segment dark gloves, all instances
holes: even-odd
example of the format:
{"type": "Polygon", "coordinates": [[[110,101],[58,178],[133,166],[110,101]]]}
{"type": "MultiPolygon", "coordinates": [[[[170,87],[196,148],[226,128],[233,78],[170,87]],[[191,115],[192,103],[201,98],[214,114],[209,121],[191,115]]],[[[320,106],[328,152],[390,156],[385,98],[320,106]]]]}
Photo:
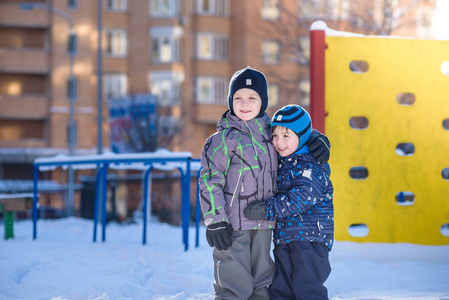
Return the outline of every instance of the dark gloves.
{"type": "Polygon", "coordinates": [[[212,224],[206,227],[206,237],[208,242],[211,247],[215,247],[218,250],[227,250],[232,244],[231,235],[232,231],[232,227],[229,223],[225,222],[217,222],[219,223],[212,224]]]}
{"type": "Polygon", "coordinates": [[[330,154],[330,143],[328,138],[317,130],[313,129],[310,137],[307,143],[308,148],[319,163],[325,163],[329,160],[330,154]]]}
{"type": "Polygon", "coordinates": [[[266,214],[267,216],[267,205],[265,201],[253,201],[244,209],[244,213],[247,219],[250,220],[263,220],[267,219],[266,214]]]}

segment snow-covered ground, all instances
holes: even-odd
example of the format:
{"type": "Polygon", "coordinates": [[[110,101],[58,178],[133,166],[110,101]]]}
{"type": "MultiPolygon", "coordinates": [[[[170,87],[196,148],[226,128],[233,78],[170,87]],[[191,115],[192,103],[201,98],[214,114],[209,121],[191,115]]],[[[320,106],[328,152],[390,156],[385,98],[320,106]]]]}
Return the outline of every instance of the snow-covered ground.
{"type": "MultiPolygon", "coordinates": [[[[32,240],[32,221],[16,221],[14,228],[15,238],[5,241],[3,221],[0,227],[0,299],[71,299],[102,299],[213,299],[213,275],[211,249],[205,240],[204,227],[200,228],[200,248],[194,248],[194,227],[190,229],[190,248],[184,253],[181,228],[153,221],[148,225],[147,245],[142,245],[142,224],[121,225],[113,223],[107,225],[106,242],[92,242],[93,221],[74,218],[57,220],[38,220],[38,239],[32,240]]],[[[326,284],[331,299],[444,299],[449,300],[449,246],[426,246],[410,244],[385,244],[342,242],[336,241],[330,256],[333,270],[326,284]]]]}

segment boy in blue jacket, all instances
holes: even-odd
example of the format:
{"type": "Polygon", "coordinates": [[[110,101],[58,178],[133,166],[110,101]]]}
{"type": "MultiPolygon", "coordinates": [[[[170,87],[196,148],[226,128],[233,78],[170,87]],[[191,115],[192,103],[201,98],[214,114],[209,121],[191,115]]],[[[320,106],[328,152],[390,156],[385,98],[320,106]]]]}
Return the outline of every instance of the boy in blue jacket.
{"type": "Polygon", "coordinates": [[[273,282],[269,288],[270,299],[328,299],[327,290],[324,284],[330,273],[329,252],[332,248],[334,232],[333,207],[333,186],[330,180],[330,168],[328,163],[319,164],[309,150],[306,143],[311,134],[312,128],[310,116],[304,109],[297,105],[288,105],[276,112],[272,119],[272,142],[279,155],[279,162],[277,180],[278,191],[276,195],[265,201],[252,202],[245,210],[245,216],[250,220],[268,219],[277,221],[273,236],[275,261],[276,269],[273,282]]]}

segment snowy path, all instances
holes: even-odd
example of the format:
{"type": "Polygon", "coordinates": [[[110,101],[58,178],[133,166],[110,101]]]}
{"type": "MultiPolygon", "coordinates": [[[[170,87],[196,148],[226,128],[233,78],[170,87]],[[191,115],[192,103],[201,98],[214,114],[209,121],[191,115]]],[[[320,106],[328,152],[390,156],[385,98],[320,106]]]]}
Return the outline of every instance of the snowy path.
{"type": "MultiPolygon", "coordinates": [[[[38,225],[38,240],[32,241],[32,223],[28,221],[15,222],[15,240],[0,240],[0,300],[23,299],[90,299],[177,299],[213,299],[211,249],[205,240],[204,228],[201,228],[200,248],[194,248],[194,228],[190,229],[190,250],[184,253],[181,241],[181,228],[153,222],[148,227],[147,245],[141,246],[142,226],[109,224],[107,228],[107,242],[92,243],[92,221],[72,218],[60,220],[39,220],[38,225]]],[[[330,299],[439,299],[449,300],[449,246],[424,246],[408,244],[382,244],[342,242],[337,241],[331,254],[332,273],[327,283],[330,299]]],[[[2,221],[0,232],[3,238],[4,229],[2,221]]]]}

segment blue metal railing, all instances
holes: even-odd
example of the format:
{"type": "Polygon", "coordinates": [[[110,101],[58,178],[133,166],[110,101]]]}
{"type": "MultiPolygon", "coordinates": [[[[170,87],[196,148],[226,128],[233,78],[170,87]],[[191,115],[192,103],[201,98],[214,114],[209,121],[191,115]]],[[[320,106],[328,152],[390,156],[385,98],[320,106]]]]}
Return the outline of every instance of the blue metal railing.
{"type": "MultiPolygon", "coordinates": [[[[66,167],[70,166],[83,165],[83,170],[88,166],[91,168],[97,168],[96,181],[96,188],[94,208],[94,220],[93,241],[96,242],[98,216],[101,209],[102,217],[102,241],[106,241],[106,197],[107,175],[108,168],[119,165],[123,168],[123,165],[131,167],[134,164],[139,164],[145,171],[144,179],[143,220],[143,231],[142,244],[146,244],[148,195],[148,182],[151,171],[159,165],[173,164],[174,168],[178,168],[181,174],[182,201],[181,205],[183,241],[185,252],[188,248],[189,244],[190,199],[191,167],[191,161],[198,162],[198,159],[192,159],[190,153],[174,153],[174,156],[162,156],[156,153],[149,153],[105,156],[105,155],[74,156],[46,158],[39,158],[34,161],[33,168],[33,239],[37,239],[37,224],[38,214],[37,210],[38,198],[38,187],[37,183],[39,169],[44,170],[63,166],[66,167]]],[[[195,217],[196,239],[195,244],[197,248],[199,244],[199,224],[201,216],[199,209],[199,200],[197,195],[195,217]]],[[[198,170],[197,181],[198,182],[199,171],[198,170]]]]}

